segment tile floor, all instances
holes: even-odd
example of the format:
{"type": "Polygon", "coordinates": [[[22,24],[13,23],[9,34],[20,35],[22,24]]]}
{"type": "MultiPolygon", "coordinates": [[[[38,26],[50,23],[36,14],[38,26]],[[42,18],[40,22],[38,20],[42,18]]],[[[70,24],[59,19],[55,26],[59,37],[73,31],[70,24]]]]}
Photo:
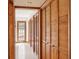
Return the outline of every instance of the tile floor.
{"type": "Polygon", "coordinates": [[[15,44],[15,59],[38,59],[38,56],[33,52],[32,47],[29,47],[31,46],[27,43],[19,43],[15,44]]]}

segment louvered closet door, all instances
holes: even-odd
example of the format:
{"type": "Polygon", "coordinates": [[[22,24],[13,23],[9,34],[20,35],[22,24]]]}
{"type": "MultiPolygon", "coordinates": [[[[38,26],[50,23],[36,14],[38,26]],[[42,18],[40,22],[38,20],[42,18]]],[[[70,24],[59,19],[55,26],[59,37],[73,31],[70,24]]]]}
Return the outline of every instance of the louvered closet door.
{"type": "Polygon", "coordinates": [[[51,59],[58,59],[58,0],[54,0],[51,4],[51,59]]]}
{"type": "Polygon", "coordinates": [[[45,48],[46,50],[45,45],[45,9],[43,9],[42,12],[42,59],[46,59],[46,55],[45,54],[46,51],[45,48]]]}
{"type": "Polygon", "coordinates": [[[44,16],[46,16],[45,19],[46,17],[45,22],[45,39],[46,51],[46,59],[50,59],[50,7],[49,4],[45,10],[46,15],[44,16]]]}

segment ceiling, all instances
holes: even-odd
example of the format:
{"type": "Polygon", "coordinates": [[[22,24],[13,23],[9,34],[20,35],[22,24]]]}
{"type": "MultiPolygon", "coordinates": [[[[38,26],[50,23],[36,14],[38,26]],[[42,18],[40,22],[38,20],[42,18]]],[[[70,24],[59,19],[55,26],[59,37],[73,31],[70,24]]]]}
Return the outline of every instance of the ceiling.
{"type": "Polygon", "coordinates": [[[41,7],[41,5],[47,0],[14,0],[14,5],[17,6],[21,6],[34,7],[41,7]]]}
{"type": "Polygon", "coordinates": [[[18,19],[21,20],[30,20],[31,17],[39,11],[36,9],[31,9],[33,10],[29,9],[22,9],[18,8],[20,9],[16,8],[15,11],[15,16],[18,21],[18,19]]]}

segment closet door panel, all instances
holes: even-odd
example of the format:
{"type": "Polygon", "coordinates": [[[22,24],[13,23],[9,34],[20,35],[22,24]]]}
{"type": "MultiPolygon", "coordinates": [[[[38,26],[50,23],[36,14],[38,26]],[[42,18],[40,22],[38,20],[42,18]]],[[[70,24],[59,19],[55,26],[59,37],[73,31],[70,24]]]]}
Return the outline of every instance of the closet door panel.
{"type": "Polygon", "coordinates": [[[64,59],[62,58],[67,59],[68,59],[68,16],[67,15],[65,16],[60,18],[59,21],[60,19],[59,23],[60,27],[59,25],[59,32],[60,30],[59,35],[59,46],[60,44],[59,49],[59,53],[60,51],[59,55],[60,59],[64,59]]]}
{"type": "Polygon", "coordinates": [[[65,15],[67,15],[69,10],[69,0],[59,0],[59,17],[65,15]]]}
{"type": "Polygon", "coordinates": [[[51,59],[58,59],[58,0],[54,0],[51,4],[51,59]]]}
{"type": "Polygon", "coordinates": [[[46,59],[45,56],[46,58],[45,52],[46,52],[45,48],[46,50],[45,45],[45,9],[43,9],[42,12],[42,59],[46,59]]]}
{"type": "Polygon", "coordinates": [[[68,34],[69,30],[68,32],[69,27],[68,29],[69,25],[70,24],[68,24],[70,20],[69,17],[69,1],[71,0],[59,0],[59,59],[71,59],[69,58],[70,56],[70,42],[69,44],[70,40],[68,36],[69,36],[69,32],[68,34]]]}
{"type": "Polygon", "coordinates": [[[45,33],[46,45],[46,59],[50,59],[50,6],[48,5],[46,9],[46,16],[45,23],[46,27],[45,25],[46,29],[45,27],[46,32],[45,33]]]}
{"type": "Polygon", "coordinates": [[[55,0],[51,3],[51,18],[53,19],[55,19],[51,21],[53,21],[56,19],[58,19],[58,2],[59,1],[55,0]]]}

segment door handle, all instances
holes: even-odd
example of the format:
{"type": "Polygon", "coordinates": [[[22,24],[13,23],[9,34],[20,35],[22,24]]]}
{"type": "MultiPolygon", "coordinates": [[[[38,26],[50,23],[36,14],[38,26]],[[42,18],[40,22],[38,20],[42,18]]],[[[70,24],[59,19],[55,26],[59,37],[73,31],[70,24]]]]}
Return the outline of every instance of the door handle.
{"type": "Polygon", "coordinates": [[[49,46],[54,48],[57,47],[53,44],[49,43],[49,46]]]}
{"type": "Polygon", "coordinates": [[[45,41],[41,41],[47,45],[48,44],[50,44],[50,42],[45,41]]]}
{"type": "Polygon", "coordinates": [[[50,46],[55,48],[56,46],[51,44],[52,45],[50,46]]]}
{"type": "Polygon", "coordinates": [[[42,42],[45,43],[44,39],[42,42]]]}
{"type": "Polygon", "coordinates": [[[44,40],[44,41],[41,42],[46,43],[44,44],[48,45],[54,48],[57,46],[53,44],[51,44],[51,43],[44,40]]]}

